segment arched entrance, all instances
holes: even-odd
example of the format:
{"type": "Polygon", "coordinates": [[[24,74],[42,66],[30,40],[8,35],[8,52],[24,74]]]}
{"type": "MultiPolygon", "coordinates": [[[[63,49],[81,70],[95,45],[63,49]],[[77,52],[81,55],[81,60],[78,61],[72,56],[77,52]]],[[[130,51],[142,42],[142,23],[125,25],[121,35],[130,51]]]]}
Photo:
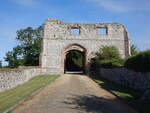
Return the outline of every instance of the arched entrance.
{"type": "Polygon", "coordinates": [[[64,67],[65,72],[84,72],[84,67],[85,69],[84,65],[85,67],[85,59],[83,58],[85,58],[84,54],[85,56],[84,52],[83,52],[76,50],[70,50],[66,55],[65,61],[63,62],[65,62],[64,67]]]}
{"type": "Polygon", "coordinates": [[[85,73],[86,69],[86,49],[82,46],[78,44],[72,44],[68,46],[67,46],[64,51],[64,64],[63,62],[64,66],[63,66],[64,68],[64,73],[85,73]]]}

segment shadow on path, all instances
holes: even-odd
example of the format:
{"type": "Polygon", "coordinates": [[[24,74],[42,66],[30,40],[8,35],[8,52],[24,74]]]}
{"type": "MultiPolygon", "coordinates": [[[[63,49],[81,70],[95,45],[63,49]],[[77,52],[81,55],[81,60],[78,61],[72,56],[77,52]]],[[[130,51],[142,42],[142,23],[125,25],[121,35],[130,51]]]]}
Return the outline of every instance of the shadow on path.
{"type": "Polygon", "coordinates": [[[114,99],[107,99],[102,97],[98,97],[94,95],[78,96],[80,95],[72,95],[72,97],[68,98],[67,97],[67,101],[62,102],[69,105],[75,105],[75,106],[70,108],[75,109],[80,109],[78,110],[94,113],[137,113],[135,112],[129,108],[124,106],[124,105],[121,104],[119,105],[118,101],[114,99]]]}

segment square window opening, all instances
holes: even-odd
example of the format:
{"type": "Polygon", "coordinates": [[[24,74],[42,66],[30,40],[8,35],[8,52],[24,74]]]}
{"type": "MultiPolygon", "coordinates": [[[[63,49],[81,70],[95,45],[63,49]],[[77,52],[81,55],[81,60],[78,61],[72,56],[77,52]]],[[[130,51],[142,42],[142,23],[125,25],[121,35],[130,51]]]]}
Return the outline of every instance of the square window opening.
{"type": "Polygon", "coordinates": [[[98,28],[98,34],[101,35],[106,35],[107,33],[107,28],[98,28]]]}
{"type": "Polygon", "coordinates": [[[80,32],[79,28],[71,28],[71,34],[74,35],[79,35],[80,33],[80,32]]]}

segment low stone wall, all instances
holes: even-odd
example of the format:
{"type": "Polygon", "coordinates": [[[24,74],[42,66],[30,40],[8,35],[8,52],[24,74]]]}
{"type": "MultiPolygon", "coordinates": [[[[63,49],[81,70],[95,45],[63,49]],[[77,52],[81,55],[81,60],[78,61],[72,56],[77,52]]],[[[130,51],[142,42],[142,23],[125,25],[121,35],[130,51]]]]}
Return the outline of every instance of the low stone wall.
{"type": "Polygon", "coordinates": [[[143,91],[145,91],[149,89],[150,89],[150,72],[148,73],[135,72],[127,69],[125,68],[117,68],[113,69],[101,69],[100,71],[100,75],[104,78],[110,81],[112,81],[116,83],[120,84],[126,87],[129,87],[143,91]]]}
{"type": "Polygon", "coordinates": [[[10,69],[0,70],[0,91],[3,91],[7,89],[13,88],[28,81],[30,79],[35,76],[42,74],[42,69],[39,67],[27,67],[29,68],[17,69],[10,69]]]}

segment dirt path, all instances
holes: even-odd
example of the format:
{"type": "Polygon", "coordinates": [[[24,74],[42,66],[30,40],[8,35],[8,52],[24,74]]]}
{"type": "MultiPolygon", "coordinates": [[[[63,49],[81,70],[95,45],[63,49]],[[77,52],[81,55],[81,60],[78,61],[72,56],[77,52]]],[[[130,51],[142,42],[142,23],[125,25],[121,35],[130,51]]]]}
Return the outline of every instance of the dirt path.
{"type": "Polygon", "coordinates": [[[47,87],[38,94],[29,100],[26,101],[13,110],[12,113],[136,113],[130,108],[126,105],[121,102],[114,96],[105,90],[104,90],[97,85],[97,84],[87,77],[82,75],[63,75],[52,84],[47,87]]]}

